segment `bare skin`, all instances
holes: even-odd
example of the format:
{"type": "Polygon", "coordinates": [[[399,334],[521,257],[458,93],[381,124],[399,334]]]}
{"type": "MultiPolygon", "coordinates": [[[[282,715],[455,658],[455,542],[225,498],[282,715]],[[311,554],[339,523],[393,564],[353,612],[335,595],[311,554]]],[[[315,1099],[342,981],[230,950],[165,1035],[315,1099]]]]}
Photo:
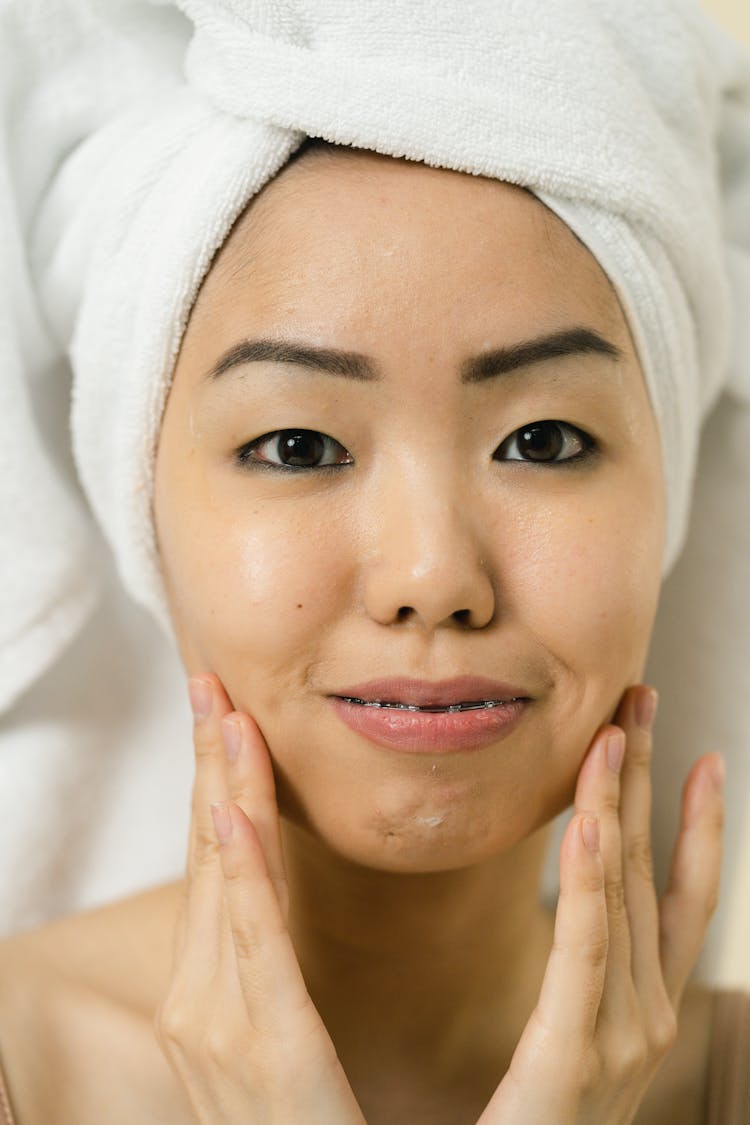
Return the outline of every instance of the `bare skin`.
{"type": "MultiPolygon", "coordinates": [[[[614,719],[640,747],[624,692],[641,678],[659,592],[664,520],[658,435],[627,326],[609,282],[583,246],[531,196],[507,185],[368,155],[300,161],[271,183],[234,230],[205,282],[186,332],[160,437],[155,512],[174,622],[186,671],[216,684],[223,712],[255,725],[272,756],[289,899],[288,927],[302,975],[368,1122],[476,1122],[511,1062],[540,994],[552,943],[552,919],[536,901],[548,823],[567,804],[600,817],[602,862],[611,871],[626,839],[642,840],[649,810],[646,749],[626,757],[614,815],[594,737],[614,719]],[[465,754],[404,754],[375,746],[345,728],[331,712],[328,696],[359,680],[398,673],[434,680],[469,672],[523,684],[532,701],[519,728],[497,747],[465,754]],[[208,380],[205,374],[238,342],[261,337],[369,355],[383,376],[379,382],[345,380],[292,364],[248,363],[208,380]],[[582,326],[612,344],[618,357],[590,351],[535,363],[487,383],[461,384],[460,367],[467,358],[582,326]],[[282,472],[237,463],[236,452],[263,435],[296,428],[326,434],[335,470],[282,472]],[[596,452],[575,464],[528,464],[510,441],[518,429],[546,418],[561,421],[568,455],[581,452],[581,433],[594,438],[596,452]]],[[[134,1008],[145,1058],[132,1109],[168,1105],[171,1121],[193,1120],[186,1092],[153,1038],[154,1016],[174,977],[173,937],[186,889],[179,883],[83,920],[68,920],[32,946],[56,983],[64,976],[114,1001],[107,1014],[94,1004],[75,1056],[79,1064],[134,1008]],[[80,951],[108,950],[96,972],[80,951]],[[133,935],[124,960],[132,967],[123,980],[123,935],[133,935]]],[[[685,1028],[663,1087],[654,1079],[638,1123],[661,1120],[665,1097],[697,1104],[705,1054],[700,994],[686,1003],[685,1028]]],[[[245,778],[223,793],[217,780],[196,786],[191,871],[200,845],[212,852],[214,887],[221,872],[207,802],[235,795],[251,820],[256,791],[245,778]]],[[[713,756],[705,756],[690,774],[683,805],[713,841],[720,831],[720,796],[712,782],[713,756]]],[[[712,869],[706,863],[704,904],[668,988],[677,1006],[710,912],[712,869]]],[[[43,1121],[26,1054],[7,1037],[8,1071],[18,1058],[19,1112],[43,1121]]],[[[622,922],[617,973],[610,969],[604,996],[614,994],[630,956],[622,922]]],[[[630,880],[631,915],[652,909],[653,889],[630,880]]],[[[279,450],[269,440],[252,457],[277,459],[279,450]]],[[[569,853],[570,871],[586,856],[569,853]]],[[[268,822],[270,799],[256,814],[268,822]]]]}

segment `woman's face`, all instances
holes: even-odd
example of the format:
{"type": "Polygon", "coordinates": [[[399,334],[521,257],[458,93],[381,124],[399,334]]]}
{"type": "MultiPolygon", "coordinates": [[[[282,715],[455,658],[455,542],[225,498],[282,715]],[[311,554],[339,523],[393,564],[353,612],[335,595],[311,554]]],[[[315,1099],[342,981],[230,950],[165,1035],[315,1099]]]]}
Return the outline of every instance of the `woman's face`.
{"type": "Polygon", "coordinates": [[[163,423],[157,463],[155,517],[175,628],[188,672],[215,671],[236,707],[255,717],[274,757],[281,810],[340,854],[368,866],[396,872],[459,868],[508,849],[571,802],[578,768],[595,729],[610,718],[626,686],[640,680],[658,596],[663,540],[662,475],[657,431],[629,333],[613,290],[596,262],[566,227],[530,194],[499,182],[369,154],[307,155],[272,180],[236,225],[202,287],[185,336],[163,423]],[[420,753],[377,744],[342,722],[330,698],[366,681],[399,675],[432,682],[473,674],[520,687],[527,700],[515,728],[480,748],[420,753]],[[241,343],[260,340],[357,353],[357,367],[274,359],[261,346],[215,375],[217,363],[241,343]],[[517,346],[580,328],[603,338],[618,355],[580,348],[591,336],[569,339],[570,354],[508,355],[517,346]],[[500,349],[507,354],[481,367],[476,360],[500,349]]]}

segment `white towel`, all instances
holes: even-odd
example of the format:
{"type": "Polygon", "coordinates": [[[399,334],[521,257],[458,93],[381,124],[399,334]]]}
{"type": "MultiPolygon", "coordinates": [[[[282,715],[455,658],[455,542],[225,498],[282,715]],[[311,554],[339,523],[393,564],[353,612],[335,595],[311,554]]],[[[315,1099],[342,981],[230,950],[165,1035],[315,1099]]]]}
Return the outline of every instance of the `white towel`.
{"type": "MultiPolygon", "coordinates": [[[[90,506],[114,551],[126,588],[170,630],[150,513],[155,445],[172,366],[191,303],[214,252],[248,199],[275,173],[306,134],[525,184],[563,217],[595,253],[616,285],[634,331],[663,438],[668,494],[667,572],[684,542],[701,420],[731,374],[731,284],[750,293],[746,207],[748,164],[748,59],[694,4],[571,0],[550,4],[475,0],[468,4],[420,2],[351,4],[348,0],[290,0],[284,4],[251,0],[181,0],[177,7],[107,0],[51,0],[29,8],[18,2],[4,9],[24,114],[16,109],[15,171],[30,178],[14,192],[25,204],[37,292],[59,353],[71,355],[75,379],[72,422],[76,466],[90,506]],[[740,213],[727,223],[724,203],[740,213]]],[[[91,603],[92,590],[81,590],[80,522],[73,503],[54,496],[50,480],[27,477],[8,511],[24,539],[25,503],[45,517],[47,573],[17,568],[3,661],[18,673],[3,680],[6,703],[34,676],[34,649],[40,668],[54,656],[48,637],[33,638],[31,622],[51,619],[50,588],[62,598],[68,637],[91,603]]],[[[19,466],[32,448],[23,427],[24,381],[16,377],[21,393],[11,393],[9,446],[19,466]]],[[[16,355],[31,378],[51,367],[48,359],[16,355]]],[[[733,368],[735,386],[749,398],[747,363],[733,368]]]]}
{"type": "MultiPolygon", "coordinates": [[[[430,1],[358,5],[342,0],[276,3],[181,0],[179,6],[195,24],[184,63],[186,81],[156,97],[151,92],[82,141],[63,165],[43,202],[35,229],[34,264],[43,303],[61,345],[72,354],[75,381],[73,428],[76,463],[91,506],[113,549],[127,588],[169,628],[150,515],[155,444],[173,363],[187,314],[208,264],[240,210],[307,134],[524,184],[539,194],[590,246],[615,283],[634,330],[663,438],[668,494],[667,571],[684,541],[700,423],[728,377],[731,340],[730,283],[748,285],[747,246],[731,246],[733,273],[729,277],[722,200],[729,193],[747,192],[747,59],[692,3],[591,2],[434,4],[430,1]]],[[[749,381],[746,369],[736,369],[737,383],[749,381]]]]}
{"type": "Polygon", "coordinates": [[[120,0],[89,4],[53,0],[32,4],[0,2],[0,520],[0,715],[55,661],[83,627],[100,598],[102,570],[91,562],[100,535],[79,485],[71,456],[70,421],[71,374],[65,342],[53,331],[58,309],[44,309],[30,266],[30,248],[35,220],[52,184],[78,145],[148,90],[155,92],[178,83],[187,30],[179,12],[142,5],[138,11],[120,0]]]}
{"type": "MultiPolygon", "coordinates": [[[[5,148],[0,193],[1,244],[13,246],[15,258],[2,256],[4,299],[12,310],[5,339],[8,399],[0,423],[12,490],[4,508],[0,651],[0,711],[31,683],[71,639],[96,598],[96,579],[81,567],[94,523],[103,530],[129,593],[169,629],[151,518],[154,452],[171,369],[190,306],[214,252],[249,199],[281,167],[306,134],[522,184],[536,192],[591,248],[617,287],[637,342],[662,437],[667,474],[668,534],[664,571],[670,571],[685,540],[701,423],[724,392],[740,411],[750,407],[750,68],[746,54],[689,0],[461,0],[371,0],[181,0],[177,3],[115,0],[6,0],[0,7],[0,75],[5,148]],[[38,403],[66,400],[66,358],[73,370],[72,431],[76,473],[65,476],[65,410],[40,421],[38,403]],[[42,543],[43,565],[33,565],[42,543]]],[[[721,512],[746,512],[747,494],[731,492],[742,476],[718,473],[721,512]]],[[[741,660],[741,647],[718,654],[741,660]]]]}

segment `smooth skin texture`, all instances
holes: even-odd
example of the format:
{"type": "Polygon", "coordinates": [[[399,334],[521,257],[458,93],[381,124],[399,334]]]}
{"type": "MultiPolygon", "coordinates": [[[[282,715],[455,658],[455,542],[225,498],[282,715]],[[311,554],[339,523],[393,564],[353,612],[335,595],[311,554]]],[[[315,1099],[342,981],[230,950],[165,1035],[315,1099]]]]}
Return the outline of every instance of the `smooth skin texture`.
{"type": "Polygon", "coordinates": [[[664,519],[658,435],[627,326],[610,283],[582,244],[530,194],[509,185],[369,154],[321,151],[290,164],[253,202],[230,236],[203,285],[183,340],[158,451],[155,514],[173,618],[187,672],[214,689],[211,716],[196,726],[198,761],[186,895],[171,982],[157,1016],[156,1030],[202,1121],[279,1120],[360,1120],[349,1087],[368,1122],[607,1122],[629,1122],[674,1033],[679,1000],[717,896],[721,803],[712,754],[697,763],[686,782],[672,888],[658,910],[649,865],[649,738],[633,723],[631,686],[640,682],[659,592],[664,519]],[[468,672],[522,685],[531,701],[519,727],[498,744],[471,753],[407,754],[377,747],[338,722],[327,697],[358,681],[397,673],[435,681],[468,672]],[[466,359],[578,326],[596,332],[618,349],[619,358],[589,353],[538,362],[481,384],[460,381],[466,359]],[[366,383],[266,359],[208,374],[240,342],[262,338],[367,355],[382,377],[366,383]],[[562,893],[555,927],[536,899],[548,823],[575,799],[576,814],[561,848],[562,893]],[[565,457],[592,443],[593,455],[566,463],[522,460],[514,434],[544,419],[564,423],[565,457]],[[281,430],[314,431],[327,438],[308,462],[284,471],[277,436],[281,430]],[[225,775],[217,719],[230,713],[246,736],[239,774],[225,775]],[[601,736],[615,720],[628,740],[621,788],[602,763],[601,736]],[[207,804],[231,797],[235,842],[219,851],[207,804]],[[582,821],[599,822],[601,853],[583,846],[582,821]]]}

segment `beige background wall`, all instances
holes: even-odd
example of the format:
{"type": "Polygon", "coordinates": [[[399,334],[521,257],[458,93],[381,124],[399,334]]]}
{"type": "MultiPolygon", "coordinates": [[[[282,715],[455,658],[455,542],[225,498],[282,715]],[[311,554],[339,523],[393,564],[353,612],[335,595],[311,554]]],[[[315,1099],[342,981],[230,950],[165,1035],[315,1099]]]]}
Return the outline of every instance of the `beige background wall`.
{"type": "MultiPolygon", "coordinates": [[[[715,974],[720,982],[733,986],[739,985],[750,989],[750,904],[746,891],[750,884],[750,833],[747,833],[745,847],[736,871],[723,882],[722,897],[728,890],[731,903],[720,962],[715,968],[715,974]]],[[[703,0],[705,7],[743,42],[750,46],[750,0],[703,0]]]]}
{"type": "Polygon", "coordinates": [[[750,46],[750,0],[704,0],[705,7],[746,43],[750,46]]]}

